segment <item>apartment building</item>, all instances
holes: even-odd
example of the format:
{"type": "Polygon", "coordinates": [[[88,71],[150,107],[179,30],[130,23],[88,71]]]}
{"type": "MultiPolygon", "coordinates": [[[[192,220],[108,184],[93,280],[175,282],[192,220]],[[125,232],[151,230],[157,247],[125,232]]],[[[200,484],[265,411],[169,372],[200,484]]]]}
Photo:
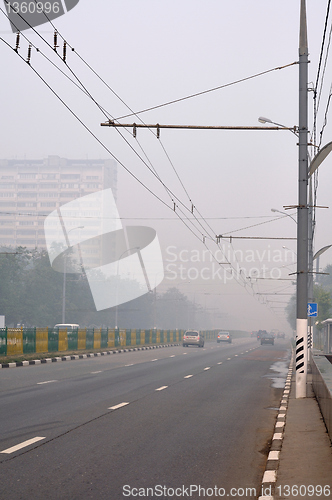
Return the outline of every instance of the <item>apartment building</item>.
{"type": "Polygon", "coordinates": [[[21,246],[31,249],[42,249],[46,248],[44,233],[44,221],[46,216],[57,208],[75,199],[104,189],[111,188],[116,199],[117,181],[117,165],[114,160],[78,159],[68,159],[57,156],[51,156],[41,160],[16,159],[6,160],[0,160],[0,246],[12,247],[21,246]]]}

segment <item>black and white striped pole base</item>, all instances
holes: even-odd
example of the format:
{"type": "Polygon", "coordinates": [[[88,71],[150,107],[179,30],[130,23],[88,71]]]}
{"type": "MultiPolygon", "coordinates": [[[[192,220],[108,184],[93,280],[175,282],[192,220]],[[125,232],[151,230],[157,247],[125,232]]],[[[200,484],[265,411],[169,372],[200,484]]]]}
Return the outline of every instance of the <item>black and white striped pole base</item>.
{"type": "Polygon", "coordinates": [[[296,372],[296,398],[305,398],[306,396],[307,368],[307,358],[308,346],[307,323],[307,319],[297,319],[297,328],[295,356],[296,372]]]}

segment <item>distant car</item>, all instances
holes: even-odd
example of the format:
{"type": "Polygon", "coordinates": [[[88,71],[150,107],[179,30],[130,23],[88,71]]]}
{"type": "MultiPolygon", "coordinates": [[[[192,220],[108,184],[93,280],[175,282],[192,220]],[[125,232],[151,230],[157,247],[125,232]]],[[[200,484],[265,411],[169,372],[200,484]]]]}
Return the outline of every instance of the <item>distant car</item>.
{"type": "Polygon", "coordinates": [[[204,347],[204,336],[198,331],[193,330],[189,330],[184,333],[183,338],[183,347],[186,347],[190,345],[196,345],[199,347],[204,347]]]}
{"type": "Polygon", "coordinates": [[[224,342],[232,343],[232,337],[230,333],[231,332],[224,331],[220,331],[217,336],[217,343],[224,342]]]}
{"type": "Polygon", "coordinates": [[[65,329],[70,330],[74,330],[79,328],[79,325],[77,324],[56,324],[54,327],[54,329],[64,330],[65,329]]]}
{"type": "Polygon", "coordinates": [[[273,333],[269,333],[265,331],[261,336],[260,339],[261,345],[264,344],[269,344],[267,343],[274,345],[274,335],[273,333]]]}
{"type": "Polygon", "coordinates": [[[283,338],[284,340],[285,336],[285,333],[283,332],[278,332],[277,334],[277,338],[283,338]]]}

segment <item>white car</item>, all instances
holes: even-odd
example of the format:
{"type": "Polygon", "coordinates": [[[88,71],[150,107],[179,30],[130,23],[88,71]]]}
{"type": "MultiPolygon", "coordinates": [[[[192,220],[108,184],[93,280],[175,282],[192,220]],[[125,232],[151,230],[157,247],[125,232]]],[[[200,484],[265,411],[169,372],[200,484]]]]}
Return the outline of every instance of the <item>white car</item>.
{"type": "Polygon", "coordinates": [[[183,347],[186,347],[190,345],[196,345],[199,347],[204,347],[204,337],[200,332],[192,330],[187,330],[183,336],[183,347]]]}
{"type": "Polygon", "coordinates": [[[220,331],[217,336],[217,343],[224,342],[232,343],[232,338],[230,332],[224,331],[220,331]]]}

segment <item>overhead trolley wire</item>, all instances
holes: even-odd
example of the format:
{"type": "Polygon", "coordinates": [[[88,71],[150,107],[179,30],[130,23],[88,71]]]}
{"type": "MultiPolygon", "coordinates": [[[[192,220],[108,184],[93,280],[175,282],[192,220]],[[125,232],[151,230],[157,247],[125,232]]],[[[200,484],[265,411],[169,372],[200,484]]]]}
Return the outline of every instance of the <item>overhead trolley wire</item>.
{"type": "MultiPolygon", "coordinates": [[[[98,143],[103,146],[110,155],[129,173],[144,187],[168,208],[172,208],[164,202],[161,198],[156,195],[141,181],[120,161],[113,154],[98,138],[60,97],[51,87],[39,73],[33,68],[32,69],[37,75],[58,98],[62,103],[98,142],[98,143]]],[[[274,70],[279,69],[297,64],[297,62],[281,67],[275,68],[247,78],[238,81],[231,84],[227,84],[219,87],[180,99],[181,100],[187,99],[199,95],[216,90],[220,88],[226,87],[236,83],[250,79],[267,73],[274,70]]],[[[94,102],[107,118],[110,118],[105,111],[93,97],[88,91],[80,80],[67,64],[66,64],[70,71],[74,76],[80,84],[84,90],[84,93],[94,102]]],[[[189,194],[186,190],[175,169],[173,165],[173,168],[176,173],[179,180],[189,199],[192,204],[189,194]]],[[[155,172],[158,179],[161,182],[168,193],[171,194],[171,191],[167,187],[162,181],[159,175],[155,172]]],[[[50,45],[37,31],[32,28],[45,43],[52,49],[50,45]]],[[[188,226],[181,217],[177,214],[180,219],[195,236],[198,237],[188,226]]],[[[74,83],[59,67],[55,65],[63,74],[69,78],[72,83],[74,83]]],[[[148,166],[135,150],[134,150],[146,166],[148,166]]],[[[1,38],[1,40],[9,46],[10,46],[5,40],[1,38]]],[[[164,106],[171,103],[166,103],[164,104],[157,107],[160,107],[164,106]]],[[[188,208],[179,200],[181,204],[183,204],[185,209],[188,210],[188,208]]],[[[88,65],[93,72],[100,78],[89,65],[88,65]]],[[[108,85],[104,82],[111,91],[113,91],[108,85]]],[[[76,52],[75,53],[79,56],[81,60],[85,62],[76,52]]],[[[117,96],[121,101],[125,104],[119,96],[117,96]]],[[[49,20],[52,26],[54,27],[53,23],[49,20]]],[[[19,53],[18,55],[23,59],[23,58],[19,53]]],[[[63,38],[60,33],[60,37],[64,40],[63,38]]],[[[203,216],[202,219],[206,222],[203,216]]],[[[208,226],[212,229],[209,223],[208,226]]],[[[139,113],[132,113],[136,115],[139,113]]],[[[79,88],[81,87],[74,84],[79,88]]],[[[164,149],[167,156],[166,150],[164,149]]],[[[7,0],[4,1],[8,3],[7,0]]],[[[69,48],[71,46],[68,44],[69,48]]],[[[194,218],[198,220],[195,216],[194,218]]],[[[196,231],[198,229],[195,227],[196,231]]],[[[246,288],[246,283],[244,285],[246,288]]],[[[178,102],[178,100],[174,102],[178,102]]]]}

